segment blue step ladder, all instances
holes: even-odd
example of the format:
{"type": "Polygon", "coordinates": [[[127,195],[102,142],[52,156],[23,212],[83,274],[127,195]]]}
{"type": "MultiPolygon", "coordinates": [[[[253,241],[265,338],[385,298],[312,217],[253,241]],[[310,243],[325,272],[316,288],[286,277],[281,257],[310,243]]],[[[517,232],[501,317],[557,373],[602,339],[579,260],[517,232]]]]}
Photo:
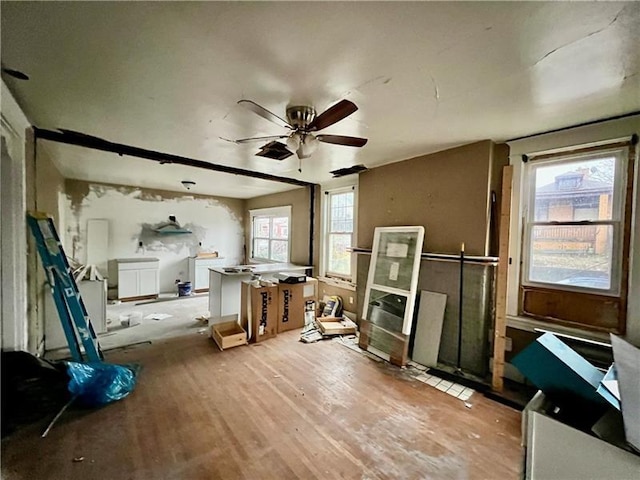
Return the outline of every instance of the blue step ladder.
{"type": "Polygon", "coordinates": [[[69,347],[72,359],[77,362],[100,362],[104,359],[97,338],[56,230],[53,220],[49,215],[38,212],[28,212],[27,217],[27,222],[35,239],[36,244],[56,306],[69,347]]]}

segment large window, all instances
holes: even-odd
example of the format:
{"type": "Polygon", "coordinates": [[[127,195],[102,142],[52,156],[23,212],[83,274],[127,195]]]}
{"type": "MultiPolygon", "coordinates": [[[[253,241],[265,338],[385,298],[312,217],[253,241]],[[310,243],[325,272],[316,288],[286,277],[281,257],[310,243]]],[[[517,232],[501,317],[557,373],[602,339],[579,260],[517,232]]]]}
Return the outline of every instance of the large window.
{"type": "Polygon", "coordinates": [[[526,198],[524,213],[524,231],[519,313],[549,322],[603,331],[623,332],[625,327],[628,278],[626,273],[628,269],[630,214],[630,198],[633,163],[631,146],[619,144],[574,150],[570,152],[541,154],[528,160],[524,169],[526,198]]]}
{"type": "Polygon", "coordinates": [[[325,244],[324,268],[326,276],[352,280],[352,255],[349,249],[353,246],[354,234],[355,190],[353,186],[346,189],[326,191],[325,244]]]}
{"type": "Polygon", "coordinates": [[[289,262],[290,207],[278,207],[269,209],[253,210],[250,212],[251,222],[251,260],[258,261],[289,262]]]}
{"type": "Polygon", "coordinates": [[[619,150],[534,161],[528,168],[529,200],[527,209],[525,283],[532,284],[542,284],[556,288],[570,287],[574,289],[617,295],[620,289],[621,239],[623,228],[623,206],[624,202],[623,167],[624,150],[619,150]]]}

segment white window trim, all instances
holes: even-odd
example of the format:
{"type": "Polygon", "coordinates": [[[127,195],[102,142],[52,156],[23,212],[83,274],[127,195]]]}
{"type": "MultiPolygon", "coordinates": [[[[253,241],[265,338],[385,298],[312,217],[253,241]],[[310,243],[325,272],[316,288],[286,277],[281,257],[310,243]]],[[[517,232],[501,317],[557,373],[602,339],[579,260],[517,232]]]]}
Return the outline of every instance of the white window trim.
{"type": "MultiPolygon", "coordinates": [[[[27,231],[25,218],[26,208],[26,157],[27,153],[25,145],[27,138],[26,130],[30,127],[30,123],[3,80],[1,84],[2,110],[0,117],[1,136],[5,138],[9,159],[3,159],[3,187],[10,200],[2,202],[3,223],[2,228],[2,260],[4,267],[4,273],[0,287],[2,291],[1,319],[2,325],[2,333],[1,346],[4,351],[29,351],[30,344],[29,331],[27,264],[27,231]],[[5,164],[5,160],[11,160],[5,164]]],[[[42,338],[36,338],[30,353],[44,353],[37,350],[42,338]]]]}
{"type": "MultiPolygon", "coordinates": [[[[510,260],[507,275],[507,326],[528,331],[540,325],[534,318],[518,316],[519,300],[519,283],[521,268],[520,262],[522,250],[523,206],[522,196],[524,179],[522,156],[535,152],[565,151],[578,145],[594,146],[598,142],[610,142],[611,139],[640,133],[640,115],[629,118],[623,118],[508,142],[510,149],[509,163],[513,168],[510,226],[509,255],[510,260]]],[[[640,252],[640,222],[636,218],[640,209],[640,197],[637,193],[640,183],[639,149],[636,149],[634,180],[633,230],[630,249],[631,257],[628,290],[631,292],[640,287],[640,261],[634,261],[633,251],[640,252]]],[[[627,337],[633,342],[640,343],[640,316],[633,312],[640,312],[640,296],[630,295],[627,300],[627,337]]],[[[586,337],[593,334],[586,330],[576,330],[586,337]]]]}
{"type": "Polygon", "coordinates": [[[250,244],[250,248],[249,263],[283,263],[277,261],[253,256],[253,250],[254,230],[253,225],[255,217],[288,217],[287,258],[286,263],[289,263],[291,258],[291,242],[292,236],[291,205],[287,205],[287,206],[273,207],[249,210],[250,218],[250,234],[249,238],[250,244]]]}
{"type": "Polygon", "coordinates": [[[618,296],[620,291],[624,221],[624,201],[626,196],[625,192],[629,151],[628,147],[619,147],[610,149],[576,154],[564,154],[558,152],[555,157],[542,160],[529,161],[523,168],[523,193],[522,197],[523,205],[523,249],[521,253],[522,273],[522,285],[565,291],[580,292],[611,296],[618,296]],[[589,160],[601,158],[605,156],[615,156],[615,173],[613,189],[614,193],[614,203],[612,207],[612,220],[594,222],[590,224],[603,224],[612,225],[613,229],[612,267],[610,280],[611,288],[607,290],[533,281],[528,278],[530,257],[526,248],[530,245],[533,226],[544,222],[537,222],[531,218],[533,210],[530,206],[534,204],[534,187],[535,183],[532,171],[539,167],[559,162],[589,160]]]}
{"type": "Polygon", "coordinates": [[[353,218],[354,226],[352,236],[352,246],[357,246],[357,223],[358,201],[358,189],[356,183],[342,187],[323,190],[322,199],[321,246],[320,265],[321,263],[320,273],[320,277],[327,280],[327,282],[338,286],[343,286],[347,288],[355,286],[357,258],[355,254],[351,254],[351,277],[346,277],[327,273],[328,251],[328,237],[330,210],[330,204],[329,199],[332,194],[337,194],[354,191],[354,207],[353,218]]]}

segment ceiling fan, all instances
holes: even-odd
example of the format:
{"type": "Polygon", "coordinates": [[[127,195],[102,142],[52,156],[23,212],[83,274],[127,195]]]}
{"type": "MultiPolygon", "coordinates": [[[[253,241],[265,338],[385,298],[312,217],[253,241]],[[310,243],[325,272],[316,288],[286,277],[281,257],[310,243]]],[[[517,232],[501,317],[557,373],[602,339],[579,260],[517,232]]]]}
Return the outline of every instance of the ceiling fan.
{"type": "Polygon", "coordinates": [[[281,160],[296,153],[299,159],[309,158],[317,149],[319,142],[355,147],[362,147],[367,143],[368,139],[358,137],[321,134],[317,135],[314,133],[336,123],[355,112],[358,108],[354,103],[348,100],[342,100],[318,115],[312,106],[291,106],[286,109],[287,121],[253,101],[244,99],[237,102],[263,118],[289,130],[288,134],[260,137],[256,137],[233,140],[234,143],[240,144],[261,141],[268,141],[257,155],[264,156],[281,160]],[[286,146],[276,140],[286,138],[286,146]]]}

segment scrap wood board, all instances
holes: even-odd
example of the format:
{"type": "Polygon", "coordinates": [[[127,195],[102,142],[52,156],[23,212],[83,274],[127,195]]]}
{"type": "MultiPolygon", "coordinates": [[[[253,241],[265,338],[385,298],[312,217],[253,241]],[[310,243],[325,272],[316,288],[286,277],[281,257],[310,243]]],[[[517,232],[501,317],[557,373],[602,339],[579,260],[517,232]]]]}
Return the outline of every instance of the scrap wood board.
{"type": "Polygon", "coordinates": [[[499,254],[498,271],[496,283],[496,299],[493,352],[492,387],[495,391],[502,391],[504,383],[504,371],[506,336],[506,304],[509,261],[509,241],[511,214],[511,204],[513,173],[513,166],[503,166],[502,191],[499,233],[499,254]]]}

